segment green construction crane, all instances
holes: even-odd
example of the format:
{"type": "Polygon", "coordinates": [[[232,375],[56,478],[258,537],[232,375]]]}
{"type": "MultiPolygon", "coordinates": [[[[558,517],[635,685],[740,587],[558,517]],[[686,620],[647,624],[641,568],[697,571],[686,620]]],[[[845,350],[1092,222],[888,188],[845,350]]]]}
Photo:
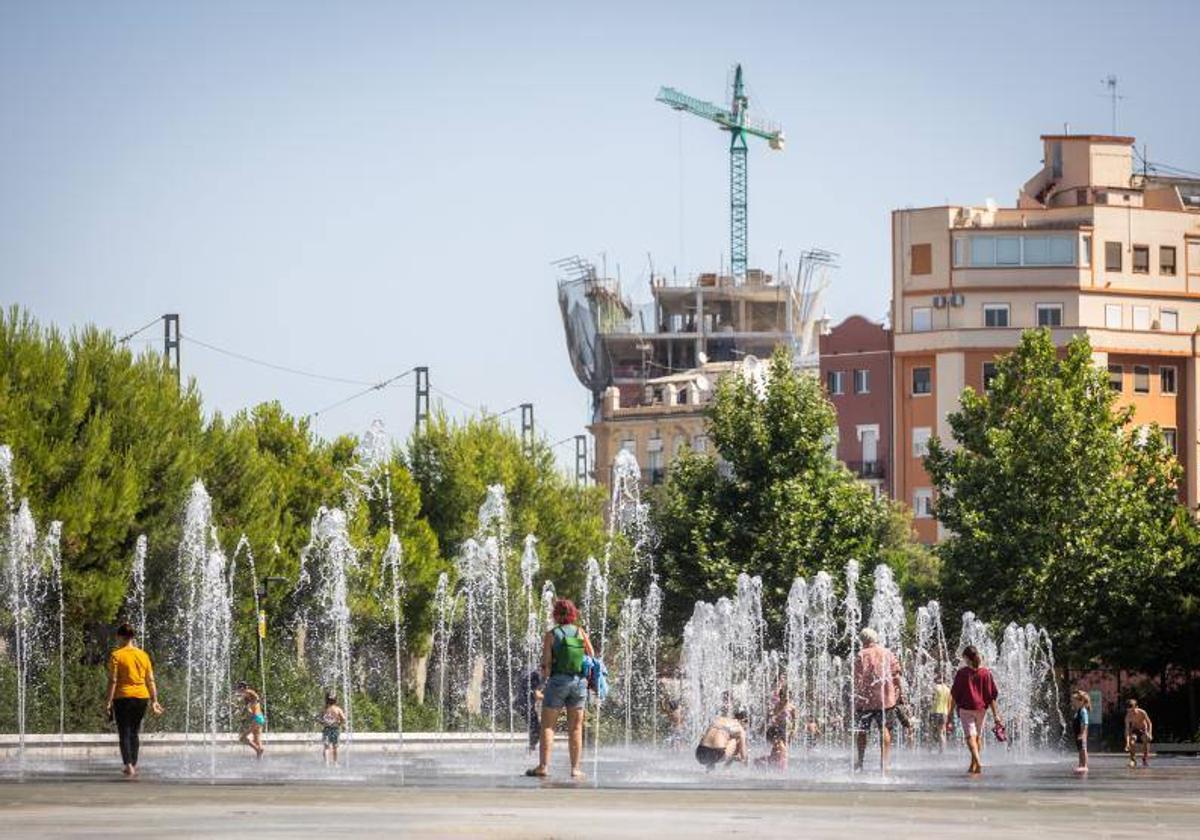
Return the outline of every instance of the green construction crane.
{"type": "Polygon", "coordinates": [[[744,91],[741,64],[735,68],[729,109],[691,97],[671,87],[662,87],[655,99],[678,111],[686,111],[715,123],[723,130],[730,131],[730,249],[732,274],[738,282],[744,279],[747,266],[748,238],[747,227],[747,135],[766,139],[771,149],[782,150],[784,143],[784,133],[779,127],[749,121],[747,115],[749,100],[744,91]]]}

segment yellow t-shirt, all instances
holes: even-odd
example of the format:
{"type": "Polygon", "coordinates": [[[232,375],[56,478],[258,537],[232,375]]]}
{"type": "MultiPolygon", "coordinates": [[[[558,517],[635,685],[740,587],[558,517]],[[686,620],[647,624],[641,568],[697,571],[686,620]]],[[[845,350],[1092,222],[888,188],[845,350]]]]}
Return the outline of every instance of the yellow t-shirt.
{"type": "Polygon", "coordinates": [[[143,651],[134,647],[123,647],[113,651],[110,657],[109,667],[110,677],[115,680],[114,698],[133,698],[148,699],[150,694],[146,684],[148,679],[152,678],[152,668],[149,656],[143,651]]]}
{"type": "Polygon", "coordinates": [[[938,683],[934,688],[934,699],[932,711],[935,714],[940,714],[944,715],[948,713],[951,694],[950,688],[947,685],[938,683]]]}

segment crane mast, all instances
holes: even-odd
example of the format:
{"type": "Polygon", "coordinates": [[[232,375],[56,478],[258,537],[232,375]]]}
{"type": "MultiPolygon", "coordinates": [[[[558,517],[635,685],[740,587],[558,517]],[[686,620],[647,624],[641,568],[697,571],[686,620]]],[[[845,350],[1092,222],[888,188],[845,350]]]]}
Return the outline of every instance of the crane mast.
{"type": "Polygon", "coordinates": [[[673,88],[662,86],[656,99],[677,111],[685,111],[715,123],[722,129],[730,132],[730,248],[731,272],[736,282],[744,281],[748,257],[748,200],[747,135],[766,140],[772,149],[781,150],[784,144],[784,133],[779,127],[750,121],[748,117],[749,100],[745,93],[742,68],[739,63],[734,71],[729,108],[723,108],[712,103],[691,97],[673,88]]]}

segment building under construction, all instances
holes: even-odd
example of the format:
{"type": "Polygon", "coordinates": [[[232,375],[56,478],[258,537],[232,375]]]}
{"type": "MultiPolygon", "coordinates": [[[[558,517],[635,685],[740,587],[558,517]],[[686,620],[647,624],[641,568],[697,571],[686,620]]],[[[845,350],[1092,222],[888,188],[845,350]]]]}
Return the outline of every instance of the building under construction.
{"type": "Polygon", "coordinates": [[[571,361],[578,378],[593,393],[594,477],[604,484],[610,479],[613,460],[622,448],[634,454],[648,483],[660,482],[673,456],[683,447],[706,448],[705,406],[711,398],[713,377],[748,371],[781,346],[787,348],[798,366],[817,369],[817,316],[833,254],[815,250],[804,253],[795,276],[781,263],[774,276],[748,266],[748,139],[759,139],[775,152],[784,149],[784,133],[780,126],[749,117],[750,101],[741,65],[735,66],[728,77],[727,103],[717,104],[688,95],[672,87],[661,87],[655,100],[675,111],[695,116],[729,135],[730,272],[697,275],[681,282],[652,274],[649,279],[650,301],[635,307],[625,295],[619,281],[597,273],[595,265],[576,257],[559,261],[558,294],[571,361]]]}
{"type": "Polygon", "coordinates": [[[754,268],[746,271],[744,282],[727,275],[701,274],[681,282],[654,274],[649,281],[650,301],[634,305],[616,279],[600,276],[594,264],[575,257],[559,261],[558,295],[570,358],[577,377],[593,395],[594,477],[606,484],[618,450],[627,449],[636,456],[648,483],[662,480],[668,464],[681,447],[706,448],[704,413],[715,379],[753,365],[782,346],[788,349],[798,367],[816,369],[821,300],[833,255],[819,250],[803,253],[800,268],[794,275],[783,265],[775,276],[754,268]]]}

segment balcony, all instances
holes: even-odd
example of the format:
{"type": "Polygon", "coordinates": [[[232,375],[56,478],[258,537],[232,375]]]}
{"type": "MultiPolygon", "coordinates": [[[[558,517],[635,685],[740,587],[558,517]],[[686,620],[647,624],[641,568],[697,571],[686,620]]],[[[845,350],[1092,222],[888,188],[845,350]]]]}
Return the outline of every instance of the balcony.
{"type": "Polygon", "coordinates": [[[655,468],[646,468],[642,469],[642,480],[645,485],[657,485],[661,484],[665,481],[666,473],[666,469],[661,467],[655,468]]]}
{"type": "Polygon", "coordinates": [[[857,477],[865,480],[878,479],[882,479],[886,476],[885,462],[878,460],[873,461],[851,461],[845,462],[848,469],[857,477]]]}

